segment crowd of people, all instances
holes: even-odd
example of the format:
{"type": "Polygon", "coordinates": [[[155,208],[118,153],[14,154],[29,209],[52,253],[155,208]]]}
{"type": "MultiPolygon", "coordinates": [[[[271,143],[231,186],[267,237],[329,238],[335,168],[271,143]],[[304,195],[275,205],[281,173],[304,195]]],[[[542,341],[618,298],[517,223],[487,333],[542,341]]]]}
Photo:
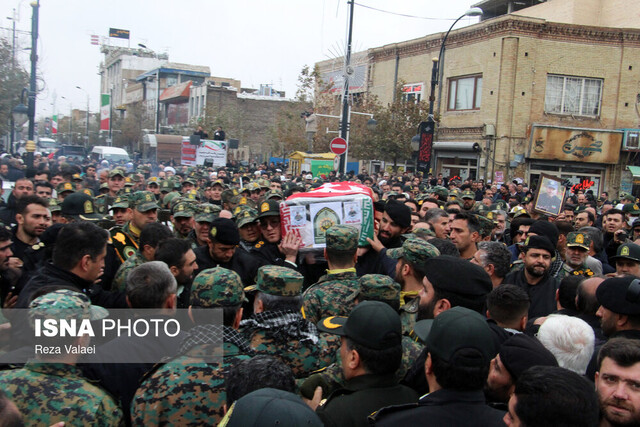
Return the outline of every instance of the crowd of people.
{"type": "MultiPolygon", "coordinates": [[[[34,168],[26,171],[20,160],[6,156],[0,159],[0,179],[13,183],[0,215],[0,301],[3,307],[0,334],[0,425],[282,425],[362,426],[367,425],[508,426],[640,426],[640,209],[634,196],[622,193],[612,201],[606,192],[568,191],[558,216],[548,216],[536,209],[536,191],[520,180],[494,185],[478,180],[383,172],[320,176],[294,175],[271,164],[251,168],[130,164],[119,166],[36,157],[34,168]],[[100,351],[114,358],[98,361],[88,354],[38,354],[29,338],[39,319],[101,319],[116,310],[157,310],[167,318],[179,318],[181,333],[141,341],[118,336],[95,341],[100,351]],[[312,192],[326,184],[343,180],[356,184],[373,199],[374,230],[363,246],[358,227],[336,223],[325,230],[326,248],[300,252],[302,237],[283,228],[280,203],[296,193],[312,192]],[[157,362],[119,363],[115,355],[149,351],[162,356],[157,362]],[[28,312],[28,321],[14,314],[19,308],[28,312]]],[[[44,343],[86,347],[93,338],[83,335],[42,338],[44,343]]]]}

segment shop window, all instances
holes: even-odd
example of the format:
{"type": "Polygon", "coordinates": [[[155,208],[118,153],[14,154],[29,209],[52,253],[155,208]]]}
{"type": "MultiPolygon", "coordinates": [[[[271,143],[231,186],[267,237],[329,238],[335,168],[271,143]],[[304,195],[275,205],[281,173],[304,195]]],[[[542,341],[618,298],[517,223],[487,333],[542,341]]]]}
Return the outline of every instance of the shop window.
{"type": "Polygon", "coordinates": [[[547,80],[545,100],[545,113],[584,116],[599,116],[603,81],[602,79],[598,79],[570,76],[552,75],[548,75],[547,80]]]}
{"type": "Polygon", "coordinates": [[[422,101],[423,95],[423,89],[424,83],[417,83],[415,84],[407,84],[403,85],[402,90],[402,97],[403,101],[407,102],[411,102],[413,103],[422,101]]]}
{"type": "Polygon", "coordinates": [[[454,78],[449,79],[448,106],[448,110],[476,110],[480,108],[482,91],[482,75],[475,76],[470,76],[454,78]]]}

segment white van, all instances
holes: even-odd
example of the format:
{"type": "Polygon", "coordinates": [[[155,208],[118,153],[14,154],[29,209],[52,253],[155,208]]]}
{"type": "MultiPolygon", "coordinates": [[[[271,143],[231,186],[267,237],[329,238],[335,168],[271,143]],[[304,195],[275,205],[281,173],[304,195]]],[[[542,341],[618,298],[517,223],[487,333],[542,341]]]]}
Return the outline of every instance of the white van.
{"type": "Polygon", "coordinates": [[[102,146],[94,146],[91,153],[91,158],[97,161],[106,160],[113,164],[122,162],[125,163],[130,161],[129,155],[124,149],[116,147],[102,146]]]}

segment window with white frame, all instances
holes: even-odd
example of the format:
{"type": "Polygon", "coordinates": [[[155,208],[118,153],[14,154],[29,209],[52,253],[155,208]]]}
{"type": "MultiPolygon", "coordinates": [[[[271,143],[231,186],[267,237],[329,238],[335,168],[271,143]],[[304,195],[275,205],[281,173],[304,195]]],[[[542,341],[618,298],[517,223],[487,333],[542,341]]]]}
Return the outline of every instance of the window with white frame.
{"type": "Polygon", "coordinates": [[[482,75],[476,75],[474,76],[469,76],[453,78],[449,78],[448,110],[475,110],[480,109],[482,93],[482,75]]]}
{"type": "Polygon", "coordinates": [[[588,78],[572,76],[552,75],[547,75],[547,81],[545,99],[545,113],[587,116],[599,116],[602,90],[603,83],[603,79],[588,78]]]}
{"type": "Polygon", "coordinates": [[[423,97],[423,91],[424,83],[416,83],[414,84],[407,84],[403,85],[402,90],[402,95],[403,101],[416,102],[420,102],[423,97]]]}

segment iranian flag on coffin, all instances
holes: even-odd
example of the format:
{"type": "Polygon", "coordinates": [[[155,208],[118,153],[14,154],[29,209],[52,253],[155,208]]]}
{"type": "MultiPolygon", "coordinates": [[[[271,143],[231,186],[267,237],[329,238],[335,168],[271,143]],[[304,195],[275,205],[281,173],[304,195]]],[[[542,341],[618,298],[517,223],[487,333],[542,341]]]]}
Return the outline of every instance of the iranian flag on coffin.
{"type": "Polygon", "coordinates": [[[294,233],[302,237],[301,252],[326,247],[325,233],[327,229],[336,224],[351,225],[360,231],[359,246],[367,245],[366,237],[372,238],[374,230],[373,205],[372,192],[368,187],[348,182],[341,182],[337,183],[328,183],[310,192],[294,194],[280,204],[281,222],[283,236],[289,233],[294,233]]]}

